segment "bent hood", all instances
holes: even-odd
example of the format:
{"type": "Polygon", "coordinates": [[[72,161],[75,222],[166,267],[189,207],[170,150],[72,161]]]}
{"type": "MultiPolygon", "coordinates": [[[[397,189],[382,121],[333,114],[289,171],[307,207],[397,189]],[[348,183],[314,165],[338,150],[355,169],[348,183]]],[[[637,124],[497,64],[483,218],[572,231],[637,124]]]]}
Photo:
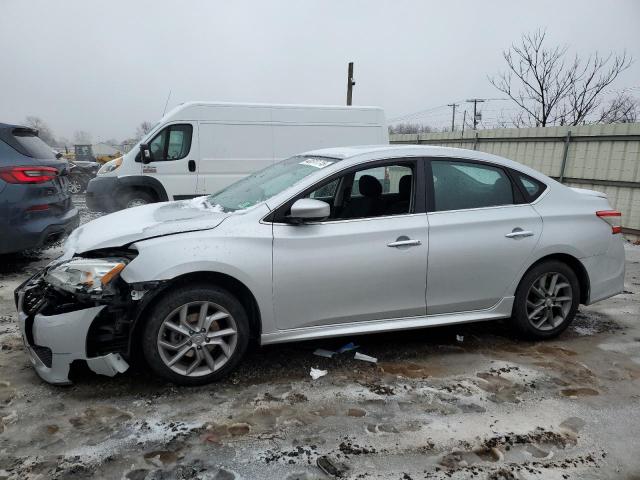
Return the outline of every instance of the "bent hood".
{"type": "Polygon", "coordinates": [[[127,209],[98,218],[74,230],[65,244],[65,250],[64,257],[70,257],[77,253],[104,248],[120,247],[141,240],[165,235],[216,228],[229,214],[223,212],[220,207],[211,205],[206,201],[206,197],[198,197],[191,200],[157,203],[127,209]]]}

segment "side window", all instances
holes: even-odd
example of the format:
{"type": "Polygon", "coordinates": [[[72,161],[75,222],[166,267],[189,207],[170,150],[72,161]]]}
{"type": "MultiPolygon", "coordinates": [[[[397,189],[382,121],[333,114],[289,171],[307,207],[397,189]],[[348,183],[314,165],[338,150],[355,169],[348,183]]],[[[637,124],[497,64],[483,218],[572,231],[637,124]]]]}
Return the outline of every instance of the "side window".
{"type": "Polygon", "coordinates": [[[433,160],[431,164],[433,176],[433,183],[434,211],[441,211],[478,208],[511,204],[515,203],[512,183],[505,171],[499,168],[486,165],[448,160],[433,160]]]}
{"type": "Polygon", "coordinates": [[[512,174],[525,192],[527,202],[531,202],[538,198],[542,194],[546,188],[545,184],[525,174],[512,170],[511,169],[512,174]]]}
{"type": "Polygon", "coordinates": [[[186,157],[190,151],[192,135],[192,126],[189,124],[177,124],[165,128],[154,137],[149,144],[153,161],[166,161],[182,159],[186,157]]]}
{"type": "Polygon", "coordinates": [[[155,136],[149,144],[150,149],[151,153],[152,161],[159,161],[164,159],[164,155],[166,142],[167,130],[169,129],[165,128],[155,136]]]}
{"type": "Polygon", "coordinates": [[[413,211],[415,191],[414,182],[414,165],[400,164],[392,164],[348,173],[321,186],[306,197],[325,201],[331,205],[331,213],[330,218],[335,220],[344,219],[367,218],[383,216],[407,214],[413,211]]]}
{"type": "Polygon", "coordinates": [[[332,201],[335,197],[340,180],[340,178],[338,178],[313,191],[309,196],[309,198],[323,200],[328,201],[332,201]]]}

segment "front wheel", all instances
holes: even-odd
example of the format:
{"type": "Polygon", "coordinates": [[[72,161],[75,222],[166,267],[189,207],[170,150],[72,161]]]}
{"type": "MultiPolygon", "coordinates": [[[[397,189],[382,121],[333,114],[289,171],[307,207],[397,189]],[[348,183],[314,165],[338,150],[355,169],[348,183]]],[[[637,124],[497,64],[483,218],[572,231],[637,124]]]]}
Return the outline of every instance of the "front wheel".
{"type": "Polygon", "coordinates": [[[246,350],[249,338],[249,324],[245,310],[240,302],[227,291],[212,285],[200,284],[192,284],[180,288],[163,297],[153,309],[143,330],[142,346],[146,360],[156,374],[174,383],[181,385],[202,385],[223,377],[232,371],[240,361],[246,350]]]}
{"type": "Polygon", "coordinates": [[[543,339],[555,337],[564,331],[572,321],[578,309],[580,294],[580,286],[575,272],[566,264],[558,261],[544,261],[527,272],[519,284],[516,294],[512,322],[517,331],[524,337],[534,339],[543,339]]]}
{"type": "Polygon", "coordinates": [[[146,192],[141,190],[131,190],[133,191],[126,192],[123,198],[123,208],[131,208],[146,205],[154,202],[155,200],[153,196],[146,192]]]}

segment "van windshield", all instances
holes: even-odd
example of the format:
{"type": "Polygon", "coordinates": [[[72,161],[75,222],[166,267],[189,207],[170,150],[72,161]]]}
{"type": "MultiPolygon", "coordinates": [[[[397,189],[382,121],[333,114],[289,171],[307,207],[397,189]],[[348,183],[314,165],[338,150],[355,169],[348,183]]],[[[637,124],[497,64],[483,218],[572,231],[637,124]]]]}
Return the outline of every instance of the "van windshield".
{"type": "Polygon", "coordinates": [[[337,158],[311,156],[294,156],[250,175],[232,184],[215,194],[208,197],[208,203],[221,206],[225,211],[232,211],[244,209],[266,200],[276,195],[295,184],[307,176],[333,164],[341,160],[337,158]]]}

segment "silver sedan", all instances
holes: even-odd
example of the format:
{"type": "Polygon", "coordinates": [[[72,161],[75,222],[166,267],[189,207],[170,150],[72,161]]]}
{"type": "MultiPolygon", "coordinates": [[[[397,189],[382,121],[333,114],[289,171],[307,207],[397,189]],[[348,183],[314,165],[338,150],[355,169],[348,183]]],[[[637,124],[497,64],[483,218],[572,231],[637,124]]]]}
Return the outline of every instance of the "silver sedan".
{"type": "Polygon", "coordinates": [[[75,230],[66,243],[64,255],[18,288],[16,296],[23,336],[36,371],[50,383],[68,383],[69,365],[79,359],[97,373],[111,375],[127,370],[133,352],[142,350],[150,370],[174,383],[191,385],[207,383],[228,374],[238,365],[252,336],[264,344],[509,318],[516,332],[525,337],[540,339],[555,337],[567,328],[580,305],[598,301],[623,291],[624,255],[619,212],[612,209],[603,193],[567,187],[540,173],[510,160],[484,153],[450,148],[389,145],[318,150],[298,155],[249,176],[214,195],[129,209],[99,218],[75,230]]]}

